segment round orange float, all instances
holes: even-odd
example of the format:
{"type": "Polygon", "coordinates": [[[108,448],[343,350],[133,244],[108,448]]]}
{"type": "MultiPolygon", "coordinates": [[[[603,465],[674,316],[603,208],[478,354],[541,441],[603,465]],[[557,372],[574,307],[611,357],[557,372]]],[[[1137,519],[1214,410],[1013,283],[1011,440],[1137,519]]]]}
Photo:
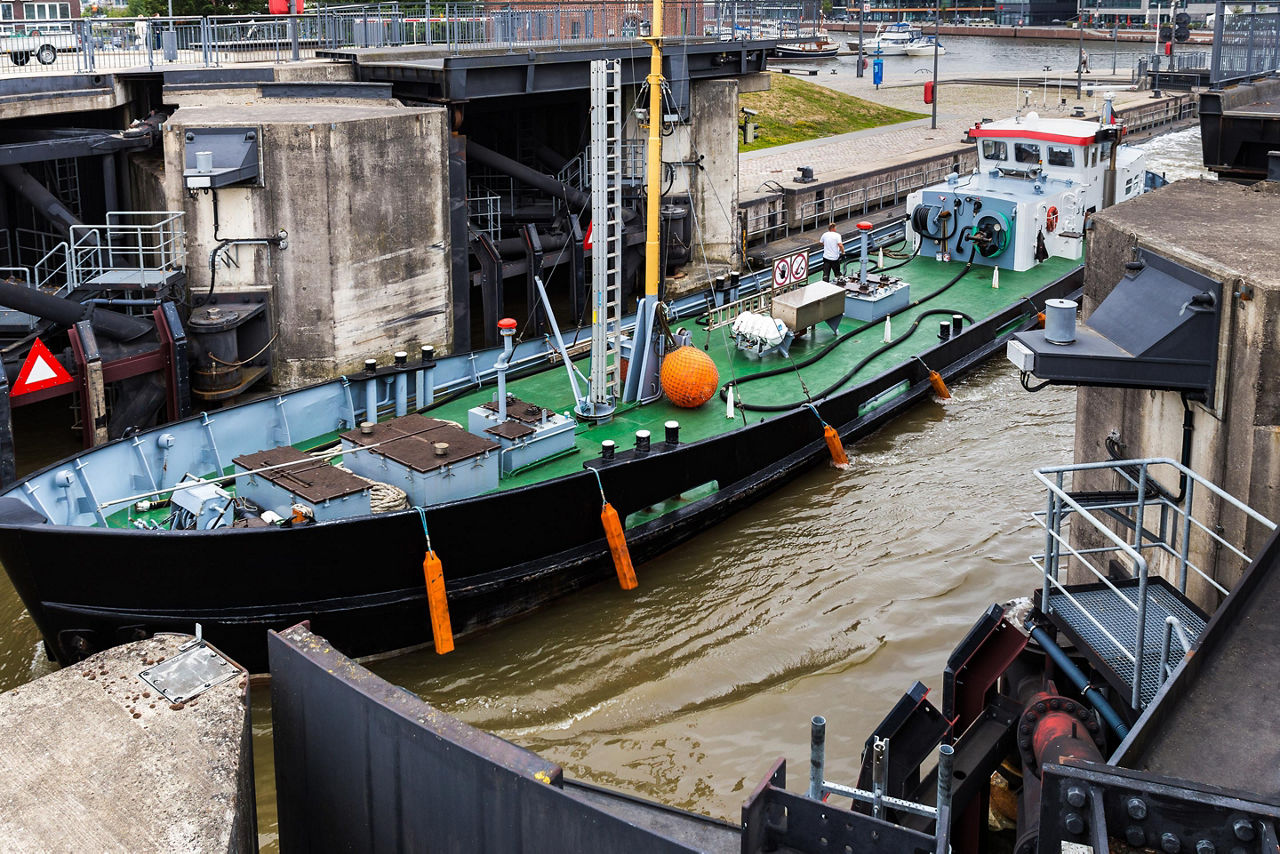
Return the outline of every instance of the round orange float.
{"type": "Polygon", "coordinates": [[[683,346],[667,355],[662,364],[660,374],[662,388],[667,397],[677,406],[685,408],[694,408],[702,405],[714,396],[719,386],[719,375],[714,361],[703,351],[692,346],[683,346]]]}

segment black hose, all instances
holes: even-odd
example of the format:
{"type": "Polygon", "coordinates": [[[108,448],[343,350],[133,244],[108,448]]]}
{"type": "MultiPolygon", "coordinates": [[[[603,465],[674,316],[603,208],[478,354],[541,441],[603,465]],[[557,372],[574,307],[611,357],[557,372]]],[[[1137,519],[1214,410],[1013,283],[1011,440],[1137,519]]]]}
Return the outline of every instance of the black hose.
{"type": "MultiPolygon", "coordinates": [[[[944,309],[930,309],[919,315],[905,334],[881,346],[858,362],[855,366],[832,385],[807,399],[781,404],[748,404],[739,399],[738,406],[744,410],[766,412],[786,411],[809,402],[812,397],[819,399],[825,398],[845,384],[873,359],[900,343],[914,333],[923,319],[936,314],[960,314],[971,324],[974,320],[965,313],[944,309]]],[[[799,370],[822,359],[836,347],[853,337],[875,327],[868,325],[843,334],[811,356],[799,362],[790,362],[786,365],[737,379],[722,386],[719,393],[722,400],[727,399],[729,385],[741,384],[799,370]]],[[[957,283],[973,266],[973,252],[963,269],[950,281],[933,293],[921,298],[886,316],[890,318],[938,297],[957,283]]]]}

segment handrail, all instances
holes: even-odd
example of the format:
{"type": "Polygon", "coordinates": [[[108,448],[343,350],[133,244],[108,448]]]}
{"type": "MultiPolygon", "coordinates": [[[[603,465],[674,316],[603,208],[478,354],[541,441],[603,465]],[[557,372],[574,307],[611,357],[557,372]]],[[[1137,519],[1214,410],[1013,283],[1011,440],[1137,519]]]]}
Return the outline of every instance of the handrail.
{"type": "MultiPolygon", "coordinates": [[[[1042,572],[1042,608],[1049,612],[1051,592],[1058,591],[1134,666],[1131,690],[1131,707],[1140,708],[1142,700],[1142,665],[1145,659],[1148,578],[1150,563],[1144,552],[1152,550],[1169,555],[1178,565],[1178,591],[1185,594],[1188,575],[1192,572],[1222,593],[1229,592],[1191,559],[1190,539],[1194,531],[1202,532],[1228,553],[1248,562],[1244,552],[1193,515],[1195,489],[1206,489],[1227,507],[1235,508],[1272,531],[1276,524],[1233,496],[1169,457],[1075,464],[1037,469],[1034,475],[1048,488],[1048,510],[1031,514],[1046,529],[1045,552],[1031,556],[1032,563],[1042,572]],[[1060,581],[1060,565],[1064,556],[1075,560],[1137,614],[1132,648],[1125,645],[1060,581]],[[1100,507],[1084,507],[1066,488],[1065,475],[1094,471],[1111,471],[1136,489],[1133,501],[1111,501],[1100,507]],[[1132,602],[1090,558],[1108,554],[1119,554],[1128,560],[1138,584],[1137,600],[1132,602]],[[1063,534],[1063,523],[1073,514],[1083,517],[1108,546],[1079,549],[1063,534]],[[1093,511],[1103,510],[1131,512],[1133,532],[1132,542],[1121,537],[1093,511]],[[1173,468],[1187,488],[1176,500],[1167,494],[1150,474],[1153,467],[1173,468]],[[1160,534],[1148,534],[1143,518],[1148,506],[1161,512],[1160,534]],[[1180,525],[1170,526],[1166,521],[1169,511],[1182,521],[1180,525]]],[[[1169,633],[1177,629],[1185,651],[1191,647],[1179,621],[1176,626],[1166,623],[1166,640],[1161,652],[1161,682],[1168,657],[1169,633]]]]}

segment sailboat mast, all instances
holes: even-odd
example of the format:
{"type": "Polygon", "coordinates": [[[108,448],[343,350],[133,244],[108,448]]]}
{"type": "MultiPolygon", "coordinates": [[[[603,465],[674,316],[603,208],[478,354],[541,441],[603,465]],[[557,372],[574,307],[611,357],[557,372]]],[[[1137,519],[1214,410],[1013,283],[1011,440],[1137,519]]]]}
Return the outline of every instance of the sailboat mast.
{"type": "Polygon", "coordinates": [[[651,66],[647,81],[649,89],[649,133],[647,151],[647,198],[645,276],[645,296],[657,299],[662,273],[659,241],[660,231],[659,214],[661,189],[661,129],[663,118],[662,32],[663,28],[663,9],[662,0],[654,0],[651,33],[647,40],[652,47],[651,66]]]}

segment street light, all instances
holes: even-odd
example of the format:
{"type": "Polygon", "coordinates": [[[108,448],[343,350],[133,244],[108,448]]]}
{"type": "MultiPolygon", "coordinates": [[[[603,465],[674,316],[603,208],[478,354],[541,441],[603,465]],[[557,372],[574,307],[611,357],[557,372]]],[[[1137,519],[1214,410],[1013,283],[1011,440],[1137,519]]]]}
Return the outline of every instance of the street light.
{"type": "Polygon", "coordinates": [[[932,104],[931,123],[931,129],[937,129],[937,103],[939,95],[937,77],[938,79],[939,32],[941,9],[941,0],[935,0],[935,26],[933,60],[932,104]]]}
{"type": "Polygon", "coordinates": [[[1078,32],[1078,58],[1077,73],[1076,96],[1077,101],[1082,100],[1082,78],[1084,62],[1083,31],[1083,0],[1078,0],[1076,24],[1078,32]]]}

